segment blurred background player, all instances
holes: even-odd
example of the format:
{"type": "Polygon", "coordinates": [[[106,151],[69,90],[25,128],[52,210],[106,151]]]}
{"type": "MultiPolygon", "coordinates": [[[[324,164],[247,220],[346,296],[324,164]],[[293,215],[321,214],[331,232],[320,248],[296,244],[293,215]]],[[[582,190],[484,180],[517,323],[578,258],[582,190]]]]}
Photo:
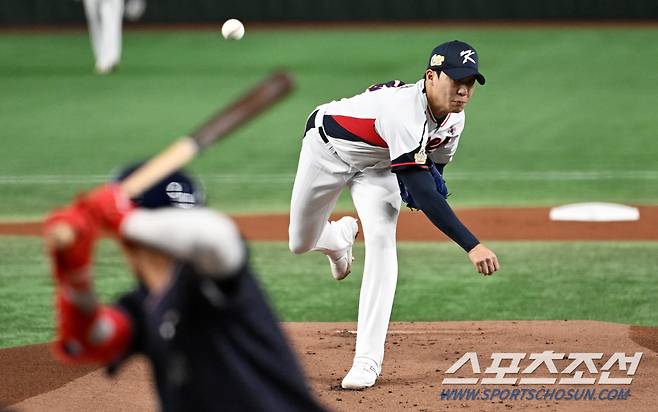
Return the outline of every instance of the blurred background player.
{"type": "MultiPolygon", "coordinates": [[[[67,225],[75,230],[75,243],[62,251],[49,244],[56,284],[56,305],[58,320],[55,354],[60,360],[70,363],[96,363],[109,365],[112,372],[132,354],[143,353],[150,359],[162,411],[238,410],[243,411],[316,411],[323,410],[309,393],[300,368],[248,265],[247,248],[234,223],[226,216],[201,206],[203,197],[193,181],[183,173],[174,173],[133,202],[127,198],[116,183],[104,185],[89,193],[81,195],[73,204],[52,213],[46,223],[46,233],[59,225],[67,225]],[[139,286],[112,305],[102,305],[94,294],[92,275],[92,254],[99,230],[109,231],[116,237],[129,264],[137,277],[139,286]]],[[[123,178],[132,172],[132,168],[121,174],[123,178]]]]}
{"type": "Polygon", "coordinates": [[[144,15],[146,8],[146,0],[125,0],[124,15],[126,19],[132,22],[137,21],[144,15]]]}
{"type": "Polygon", "coordinates": [[[124,0],[83,0],[93,52],[95,59],[95,69],[97,73],[103,75],[112,73],[116,69],[119,64],[121,59],[122,39],[122,22],[124,10],[124,0]]]}
{"type": "Polygon", "coordinates": [[[484,85],[485,78],[478,70],[478,57],[474,48],[464,42],[454,41],[439,45],[432,51],[423,78],[413,85],[397,81],[372,86],[365,93],[319,106],[308,119],[292,194],[289,233],[289,247],[296,254],[312,250],[321,252],[328,256],[332,275],[339,281],[351,272],[353,243],[358,232],[357,220],[349,216],[333,222],[327,221],[343,188],[348,187],[362,224],[366,250],[363,277],[360,294],[355,355],[352,367],[341,383],[344,389],[362,389],[374,385],[381,370],[385,342],[397,281],[396,227],[401,201],[401,192],[410,206],[422,210],[433,224],[463,248],[479,274],[490,275],[500,268],[496,255],[481,243],[458,219],[446,201],[448,192],[441,175],[446,164],[452,160],[465,122],[464,108],[472,96],[476,81],[484,85]]]}

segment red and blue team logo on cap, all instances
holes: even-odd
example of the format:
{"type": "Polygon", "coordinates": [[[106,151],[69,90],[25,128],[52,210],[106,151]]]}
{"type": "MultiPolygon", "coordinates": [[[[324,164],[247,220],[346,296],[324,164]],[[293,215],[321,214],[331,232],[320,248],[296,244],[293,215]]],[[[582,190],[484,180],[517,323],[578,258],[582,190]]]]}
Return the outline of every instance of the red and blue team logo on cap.
{"type": "Polygon", "coordinates": [[[478,65],[479,60],[475,48],[464,42],[455,40],[438,45],[432,51],[427,68],[438,71],[442,71],[455,80],[460,80],[473,75],[479,84],[485,84],[486,78],[479,72],[478,65]]]}

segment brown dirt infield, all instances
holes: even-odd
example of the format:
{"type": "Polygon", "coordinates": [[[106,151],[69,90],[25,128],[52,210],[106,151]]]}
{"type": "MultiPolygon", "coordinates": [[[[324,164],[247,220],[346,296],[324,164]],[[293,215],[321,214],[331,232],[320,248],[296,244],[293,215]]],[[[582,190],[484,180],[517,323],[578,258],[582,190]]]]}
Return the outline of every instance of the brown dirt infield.
{"type": "MultiPolygon", "coordinates": [[[[627,241],[658,240],[658,206],[637,206],[640,212],[640,220],[631,222],[558,222],[549,220],[549,208],[492,208],[464,209],[456,211],[460,218],[482,240],[623,240],[627,241]]],[[[270,215],[241,215],[233,216],[247,239],[257,241],[274,241],[287,239],[288,215],[272,214],[270,215]]],[[[398,225],[398,239],[406,241],[448,241],[446,237],[433,226],[421,212],[401,212],[398,225]]],[[[14,235],[35,236],[41,233],[41,222],[0,222],[0,235],[14,235]]]]}
{"type": "MultiPolygon", "coordinates": [[[[365,391],[350,392],[339,389],[340,381],[349,366],[353,352],[355,323],[289,323],[286,328],[309,377],[310,384],[321,401],[334,410],[401,410],[424,411],[447,410],[558,410],[589,411],[614,410],[637,411],[654,410],[658,399],[658,328],[632,326],[590,321],[480,321],[476,322],[392,323],[389,329],[386,357],[381,377],[375,387],[365,391]],[[632,384],[623,386],[631,389],[631,398],[623,401],[508,400],[504,401],[447,401],[439,399],[441,390],[456,387],[441,384],[445,372],[464,352],[477,351],[483,373],[492,352],[512,352],[537,353],[546,350],[568,353],[577,352],[604,352],[603,360],[595,362],[598,371],[613,352],[644,353],[632,384]]],[[[115,379],[109,380],[100,369],[63,367],[53,361],[45,344],[0,350],[0,404],[22,411],[140,411],[157,409],[150,383],[148,368],[143,361],[136,360],[115,379]]],[[[552,222],[548,220],[548,209],[479,209],[461,210],[457,214],[484,240],[658,240],[658,207],[640,207],[641,221],[617,223],[582,223],[552,222]]],[[[287,232],[287,216],[237,216],[236,221],[249,240],[284,240],[287,232]]],[[[398,227],[398,239],[407,241],[440,241],[446,239],[429,224],[421,213],[402,213],[398,227]]],[[[20,224],[0,224],[0,235],[39,235],[39,223],[20,224]]],[[[607,389],[618,388],[622,385],[581,385],[586,388],[607,389]]],[[[556,361],[557,370],[562,370],[570,361],[556,361]]],[[[545,388],[569,389],[574,386],[554,385],[545,388]]],[[[541,385],[524,385],[519,387],[541,389],[541,385]]],[[[527,357],[520,366],[525,367],[530,363],[527,357]]],[[[486,385],[471,385],[483,389],[486,385]]]]}
{"type": "MultiPolygon", "coordinates": [[[[340,381],[350,365],[354,342],[354,323],[290,323],[285,325],[307,373],[312,388],[322,402],[336,411],[399,410],[424,411],[449,410],[483,410],[614,411],[652,411],[658,399],[655,386],[658,382],[658,329],[591,321],[479,321],[475,322],[391,323],[389,332],[386,358],[381,376],[376,386],[366,391],[346,391],[339,389],[340,381]],[[448,401],[440,399],[441,390],[458,386],[441,384],[445,371],[465,352],[474,351],[478,353],[482,371],[489,365],[488,358],[492,352],[512,352],[539,353],[548,350],[564,353],[581,352],[604,352],[604,358],[594,363],[599,371],[613,352],[622,352],[631,355],[636,351],[644,354],[631,385],[583,385],[583,388],[610,389],[624,386],[632,391],[628,400],[566,401],[562,400],[448,401]]],[[[4,400],[20,411],[136,411],[155,410],[157,405],[151,388],[148,365],[140,360],[134,361],[120,373],[117,379],[108,379],[100,369],[76,378],[69,370],[50,361],[35,364],[33,358],[8,357],[4,358],[0,378],[6,393],[19,394],[4,400]],[[59,387],[38,384],[38,376],[43,375],[45,379],[61,372],[59,387]],[[7,369],[25,372],[9,376],[7,369]],[[34,379],[22,380],[29,370],[34,379]],[[19,385],[32,384],[31,391],[19,385]]],[[[551,386],[533,385],[512,386],[462,385],[475,388],[559,388],[569,389],[576,386],[555,385],[551,386]]],[[[44,345],[31,347],[31,352],[40,356],[47,351],[44,345]]],[[[557,370],[563,370],[570,361],[556,361],[557,370]]],[[[546,377],[546,369],[541,369],[529,376],[546,377]]],[[[623,377],[623,372],[613,369],[612,377],[623,377]]],[[[473,377],[469,369],[464,368],[465,377],[473,377]]],[[[530,362],[527,357],[520,367],[526,367],[530,362]]],[[[585,373],[584,377],[599,376],[585,373]]]]}

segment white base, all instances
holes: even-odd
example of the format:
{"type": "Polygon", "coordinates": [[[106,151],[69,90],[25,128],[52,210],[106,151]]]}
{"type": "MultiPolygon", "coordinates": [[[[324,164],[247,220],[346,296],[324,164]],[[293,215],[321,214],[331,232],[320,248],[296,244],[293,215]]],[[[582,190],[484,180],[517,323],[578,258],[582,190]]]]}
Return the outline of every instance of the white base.
{"type": "Polygon", "coordinates": [[[625,221],[637,221],[640,217],[638,208],[619,204],[596,202],[580,203],[566,205],[555,207],[550,210],[549,219],[556,221],[577,221],[600,222],[625,221]]]}

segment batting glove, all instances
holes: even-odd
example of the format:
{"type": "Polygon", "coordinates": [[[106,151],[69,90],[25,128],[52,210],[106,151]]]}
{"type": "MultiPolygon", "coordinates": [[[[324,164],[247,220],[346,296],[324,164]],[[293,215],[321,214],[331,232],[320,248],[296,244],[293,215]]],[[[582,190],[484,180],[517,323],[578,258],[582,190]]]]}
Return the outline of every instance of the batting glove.
{"type": "Polygon", "coordinates": [[[122,221],[136,208],[134,204],[121,188],[118,183],[110,183],[101,186],[82,196],[79,201],[81,206],[97,219],[98,223],[105,229],[115,235],[119,235],[122,221]]]}
{"type": "Polygon", "coordinates": [[[89,272],[94,245],[98,235],[98,231],[93,219],[84,209],[75,204],[65,208],[56,210],[49,215],[44,224],[46,235],[59,225],[63,225],[73,232],[74,238],[71,244],[64,248],[57,248],[51,244],[47,245],[53,264],[53,273],[58,283],[70,286],[77,290],[88,290],[91,282],[89,272]]]}

